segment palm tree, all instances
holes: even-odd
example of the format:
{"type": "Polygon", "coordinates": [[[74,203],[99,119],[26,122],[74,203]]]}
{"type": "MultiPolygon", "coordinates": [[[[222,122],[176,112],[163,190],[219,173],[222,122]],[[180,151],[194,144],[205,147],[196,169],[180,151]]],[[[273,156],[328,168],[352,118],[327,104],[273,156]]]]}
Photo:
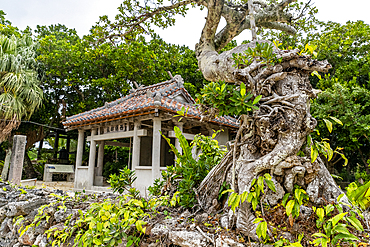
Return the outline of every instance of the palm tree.
{"type": "Polygon", "coordinates": [[[27,36],[20,38],[14,36],[8,37],[0,34],[0,143],[4,141],[10,134],[12,130],[19,127],[21,118],[29,119],[36,108],[37,108],[41,105],[43,94],[42,90],[39,86],[39,82],[36,69],[37,64],[35,60],[36,54],[36,47],[37,43],[33,42],[31,38],[27,36]]]}

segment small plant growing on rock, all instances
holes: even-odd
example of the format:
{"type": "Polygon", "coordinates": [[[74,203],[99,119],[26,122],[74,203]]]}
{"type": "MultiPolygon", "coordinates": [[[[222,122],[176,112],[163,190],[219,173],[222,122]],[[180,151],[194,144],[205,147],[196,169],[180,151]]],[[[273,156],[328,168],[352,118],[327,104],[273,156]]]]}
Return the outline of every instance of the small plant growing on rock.
{"type": "Polygon", "coordinates": [[[120,174],[118,176],[115,174],[111,174],[108,183],[110,183],[111,187],[113,191],[122,194],[126,191],[135,198],[138,198],[140,192],[135,188],[133,187],[133,183],[134,183],[137,177],[135,175],[135,171],[133,171],[127,168],[120,170],[120,174]]]}

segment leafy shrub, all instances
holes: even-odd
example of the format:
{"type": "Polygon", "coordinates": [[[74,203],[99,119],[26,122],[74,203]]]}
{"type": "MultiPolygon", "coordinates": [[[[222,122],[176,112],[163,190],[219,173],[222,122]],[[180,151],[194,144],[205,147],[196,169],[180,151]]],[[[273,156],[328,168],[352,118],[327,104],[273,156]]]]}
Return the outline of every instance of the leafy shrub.
{"type": "Polygon", "coordinates": [[[370,206],[370,181],[365,184],[365,185],[358,187],[356,183],[354,182],[349,185],[346,189],[347,191],[347,195],[350,200],[355,206],[359,206],[361,209],[365,210],[369,208],[370,206]]]}
{"type": "Polygon", "coordinates": [[[293,197],[292,199],[288,201],[289,197],[290,197],[290,193],[286,193],[283,198],[282,203],[283,205],[286,209],[286,214],[290,217],[291,214],[293,218],[294,217],[298,217],[300,212],[300,206],[304,204],[304,202],[308,201],[309,200],[309,196],[308,196],[306,191],[300,188],[298,187],[300,186],[295,186],[295,188],[294,192],[292,196],[293,197]]]}
{"type": "Polygon", "coordinates": [[[365,182],[364,183],[370,182],[370,174],[367,174],[367,172],[362,170],[358,167],[356,172],[355,173],[355,177],[357,185],[359,185],[360,187],[359,179],[361,179],[365,182]]]}
{"type": "Polygon", "coordinates": [[[120,174],[118,176],[115,174],[111,174],[109,179],[108,182],[111,186],[113,190],[113,192],[117,192],[121,194],[122,194],[126,191],[135,198],[138,198],[140,192],[135,188],[133,186],[134,181],[138,178],[135,175],[135,171],[131,171],[130,169],[126,168],[121,170],[120,169],[120,174]]]}
{"type": "Polygon", "coordinates": [[[190,145],[177,126],[174,130],[182,149],[182,154],[171,144],[170,139],[163,135],[162,135],[166,140],[177,158],[175,167],[169,166],[166,171],[162,172],[162,180],[156,180],[154,186],[150,187],[149,190],[152,194],[157,195],[161,192],[162,186],[167,182],[171,183],[178,178],[179,182],[177,189],[180,192],[179,197],[179,205],[186,207],[192,207],[196,202],[196,196],[193,189],[198,187],[202,181],[213,167],[220,162],[227,149],[219,148],[218,141],[214,139],[218,132],[215,132],[212,137],[208,137],[201,135],[196,135],[194,139],[190,145]],[[193,147],[202,152],[198,155],[198,159],[194,159],[192,155],[192,151],[193,147]]]}
{"type": "Polygon", "coordinates": [[[200,94],[196,95],[197,99],[197,103],[199,104],[202,111],[207,114],[211,113],[211,108],[217,108],[218,114],[215,115],[239,115],[246,114],[253,109],[259,109],[255,105],[260,100],[262,96],[257,96],[253,101],[253,94],[246,92],[246,85],[242,82],[240,86],[233,85],[220,81],[218,82],[212,82],[207,85],[205,85],[200,94]]]}
{"type": "MultiPolygon", "coordinates": [[[[158,213],[156,209],[161,206],[168,207],[173,207],[177,205],[179,198],[176,192],[171,199],[169,196],[154,197],[149,200],[142,198],[135,198],[131,195],[126,195],[120,196],[115,200],[106,199],[102,202],[92,204],[85,213],[79,209],[77,220],[71,218],[77,216],[72,214],[68,216],[63,229],[59,230],[55,227],[48,229],[45,233],[49,242],[49,246],[60,246],[74,238],[74,246],[82,247],[95,246],[105,246],[110,247],[117,246],[124,239],[128,240],[126,246],[140,246],[140,240],[146,229],[146,224],[145,220],[149,217],[153,217],[158,213]]],[[[58,210],[67,210],[66,205],[73,205],[77,201],[89,199],[87,198],[80,198],[77,193],[74,197],[51,194],[57,200],[49,205],[44,205],[39,208],[37,214],[31,224],[25,225],[29,222],[21,215],[16,220],[15,224],[20,226],[19,232],[21,237],[29,228],[37,228],[43,219],[49,222],[55,213],[46,208],[58,206],[58,210]]]]}
{"type": "Polygon", "coordinates": [[[355,244],[360,240],[348,230],[353,229],[359,232],[363,232],[364,229],[361,223],[356,217],[357,214],[363,217],[361,213],[357,209],[352,209],[350,205],[344,204],[350,208],[349,212],[343,212],[343,208],[341,204],[340,199],[345,195],[343,194],[337,198],[338,203],[333,205],[334,204],[329,204],[322,208],[317,208],[313,207],[314,212],[315,211],[318,218],[316,221],[317,228],[320,230],[312,235],[315,239],[312,243],[316,246],[320,245],[324,247],[325,246],[343,246],[338,244],[347,243],[352,243],[354,247],[358,245],[355,244]]]}

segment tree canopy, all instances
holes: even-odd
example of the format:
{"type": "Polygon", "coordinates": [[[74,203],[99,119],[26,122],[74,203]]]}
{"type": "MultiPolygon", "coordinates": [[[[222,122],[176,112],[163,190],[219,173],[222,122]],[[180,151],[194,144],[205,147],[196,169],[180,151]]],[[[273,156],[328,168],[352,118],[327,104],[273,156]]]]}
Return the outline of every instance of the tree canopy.
{"type": "Polygon", "coordinates": [[[4,141],[10,134],[13,129],[17,128],[20,124],[21,119],[25,118],[29,119],[34,111],[41,105],[43,94],[42,90],[39,87],[39,82],[37,72],[37,66],[35,61],[36,53],[36,44],[30,37],[26,36],[19,38],[14,35],[8,37],[4,35],[0,35],[0,121],[0,127],[1,131],[0,136],[0,142],[4,141]]]}

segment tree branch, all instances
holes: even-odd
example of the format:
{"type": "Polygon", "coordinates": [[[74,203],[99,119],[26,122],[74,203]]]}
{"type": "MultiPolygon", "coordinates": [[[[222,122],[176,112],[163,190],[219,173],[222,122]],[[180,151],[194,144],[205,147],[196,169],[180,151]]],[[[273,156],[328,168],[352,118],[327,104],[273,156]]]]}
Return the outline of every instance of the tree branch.
{"type": "Polygon", "coordinates": [[[296,0],[283,0],[282,2],[277,5],[280,10],[282,10],[290,4],[290,3],[298,1],[296,0]]]}
{"type": "Polygon", "coordinates": [[[202,1],[186,0],[185,1],[179,2],[175,4],[168,6],[160,7],[150,12],[148,12],[139,16],[135,18],[133,23],[128,25],[129,24],[123,25],[116,25],[115,28],[120,27],[126,27],[130,26],[130,28],[122,34],[112,34],[106,37],[104,37],[98,40],[100,41],[104,39],[111,39],[115,37],[124,37],[133,32],[136,27],[140,27],[142,28],[140,25],[150,18],[162,12],[169,11],[186,5],[193,2],[197,2],[199,3],[202,1]]]}
{"type": "MultiPolygon", "coordinates": [[[[220,50],[235,37],[239,35],[242,32],[247,29],[251,29],[251,25],[250,20],[248,17],[249,11],[246,5],[243,10],[234,10],[235,6],[228,6],[228,9],[224,9],[222,15],[225,19],[227,21],[227,25],[215,36],[215,48],[218,52],[220,50]]],[[[284,1],[280,4],[276,6],[272,5],[268,6],[263,9],[261,9],[255,13],[255,22],[257,27],[262,27],[272,29],[280,30],[285,32],[291,35],[296,33],[296,29],[284,23],[289,23],[292,19],[292,15],[283,11],[280,6],[285,6],[292,2],[296,0],[290,0],[288,1],[284,1]]]]}
{"type": "Polygon", "coordinates": [[[224,0],[210,0],[208,3],[208,13],[206,18],[206,22],[202,32],[201,39],[201,43],[204,43],[208,45],[214,46],[214,39],[216,31],[220,21],[223,8],[224,4],[224,0]]]}

